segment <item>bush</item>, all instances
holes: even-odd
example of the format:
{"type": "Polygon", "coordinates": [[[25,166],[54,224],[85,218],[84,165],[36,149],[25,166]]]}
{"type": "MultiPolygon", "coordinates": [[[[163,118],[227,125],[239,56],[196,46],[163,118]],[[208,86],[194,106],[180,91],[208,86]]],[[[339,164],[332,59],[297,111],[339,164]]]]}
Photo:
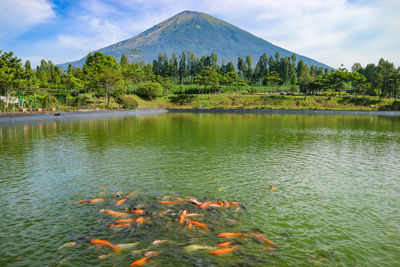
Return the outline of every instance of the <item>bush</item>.
{"type": "Polygon", "coordinates": [[[136,94],[142,98],[152,100],[156,98],[162,94],[163,90],[162,91],[162,87],[159,83],[155,82],[146,82],[138,85],[137,91],[136,94]]]}
{"type": "Polygon", "coordinates": [[[116,102],[121,105],[125,109],[137,109],[138,107],[138,102],[136,100],[129,96],[121,96],[116,98],[116,102]]]}

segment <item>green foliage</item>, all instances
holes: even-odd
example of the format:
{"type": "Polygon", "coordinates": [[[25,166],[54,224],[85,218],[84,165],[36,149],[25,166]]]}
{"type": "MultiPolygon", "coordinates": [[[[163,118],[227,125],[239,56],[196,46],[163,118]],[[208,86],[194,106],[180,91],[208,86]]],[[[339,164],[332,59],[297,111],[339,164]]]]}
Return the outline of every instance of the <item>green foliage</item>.
{"type": "Polygon", "coordinates": [[[214,68],[210,67],[206,67],[199,73],[201,74],[197,75],[196,82],[197,84],[202,85],[210,86],[219,84],[219,79],[217,71],[214,68]]]}
{"type": "Polygon", "coordinates": [[[159,83],[155,82],[145,82],[140,84],[139,84],[137,89],[136,94],[142,98],[151,100],[155,99],[162,94],[163,90],[162,91],[162,87],[159,83]]]}
{"type": "Polygon", "coordinates": [[[137,109],[138,107],[138,102],[131,96],[121,96],[116,98],[116,102],[121,105],[124,109],[137,109]]]}

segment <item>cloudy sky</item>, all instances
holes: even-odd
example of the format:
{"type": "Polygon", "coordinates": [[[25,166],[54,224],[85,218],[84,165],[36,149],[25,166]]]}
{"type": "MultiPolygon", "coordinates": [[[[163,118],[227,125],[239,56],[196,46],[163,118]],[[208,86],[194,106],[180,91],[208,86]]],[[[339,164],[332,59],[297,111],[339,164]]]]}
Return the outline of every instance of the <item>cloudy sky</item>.
{"type": "Polygon", "coordinates": [[[376,62],[383,57],[400,67],[400,0],[262,0],[83,0],[0,0],[0,51],[14,51],[15,55],[24,59],[29,59],[35,65],[42,59],[51,60],[57,64],[82,58],[89,52],[131,37],[162,21],[184,10],[201,11],[217,17],[286,49],[312,58],[336,68],[342,64],[349,69],[354,62],[359,62],[363,65],[376,62]]]}

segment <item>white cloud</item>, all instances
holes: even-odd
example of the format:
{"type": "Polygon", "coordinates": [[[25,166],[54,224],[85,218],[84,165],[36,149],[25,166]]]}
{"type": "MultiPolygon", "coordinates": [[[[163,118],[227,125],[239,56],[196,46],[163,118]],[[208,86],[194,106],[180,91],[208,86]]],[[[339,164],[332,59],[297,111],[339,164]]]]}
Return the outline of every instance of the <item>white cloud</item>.
{"type": "Polygon", "coordinates": [[[47,21],[55,16],[52,6],[47,0],[0,0],[0,40],[5,37],[9,38],[18,35],[39,24],[47,21]]]}

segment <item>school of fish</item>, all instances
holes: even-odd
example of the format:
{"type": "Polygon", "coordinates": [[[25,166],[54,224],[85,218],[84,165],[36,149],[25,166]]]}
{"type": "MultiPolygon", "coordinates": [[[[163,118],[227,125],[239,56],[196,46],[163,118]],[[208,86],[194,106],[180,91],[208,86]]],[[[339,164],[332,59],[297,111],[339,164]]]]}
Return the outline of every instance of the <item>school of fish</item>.
{"type": "MultiPolygon", "coordinates": [[[[125,194],[120,192],[111,193],[109,197],[96,198],[74,201],[72,205],[86,205],[92,209],[97,209],[100,217],[104,222],[108,235],[94,236],[85,235],[80,242],[89,249],[94,249],[98,252],[107,253],[98,256],[99,261],[115,257],[119,255],[131,256],[131,266],[142,266],[152,262],[152,266],[157,265],[157,258],[168,257],[168,250],[163,248],[173,246],[188,254],[195,252],[210,255],[211,260],[215,257],[229,257],[238,253],[244,253],[243,250],[249,243],[271,249],[277,246],[277,243],[268,239],[262,230],[255,228],[243,231],[237,231],[240,223],[234,214],[246,212],[245,207],[238,202],[225,200],[219,201],[202,199],[194,197],[164,196],[159,198],[155,197],[145,198],[143,192],[133,192],[125,194]],[[114,244],[115,236],[123,234],[127,236],[133,242],[118,244],[114,244]],[[161,233],[151,243],[145,244],[142,237],[147,233],[152,234],[161,233]],[[177,233],[181,236],[178,241],[170,237],[177,233]]],[[[70,241],[60,246],[59,250],[70,249],[78,244],[74,241],[70,241]]]]}

